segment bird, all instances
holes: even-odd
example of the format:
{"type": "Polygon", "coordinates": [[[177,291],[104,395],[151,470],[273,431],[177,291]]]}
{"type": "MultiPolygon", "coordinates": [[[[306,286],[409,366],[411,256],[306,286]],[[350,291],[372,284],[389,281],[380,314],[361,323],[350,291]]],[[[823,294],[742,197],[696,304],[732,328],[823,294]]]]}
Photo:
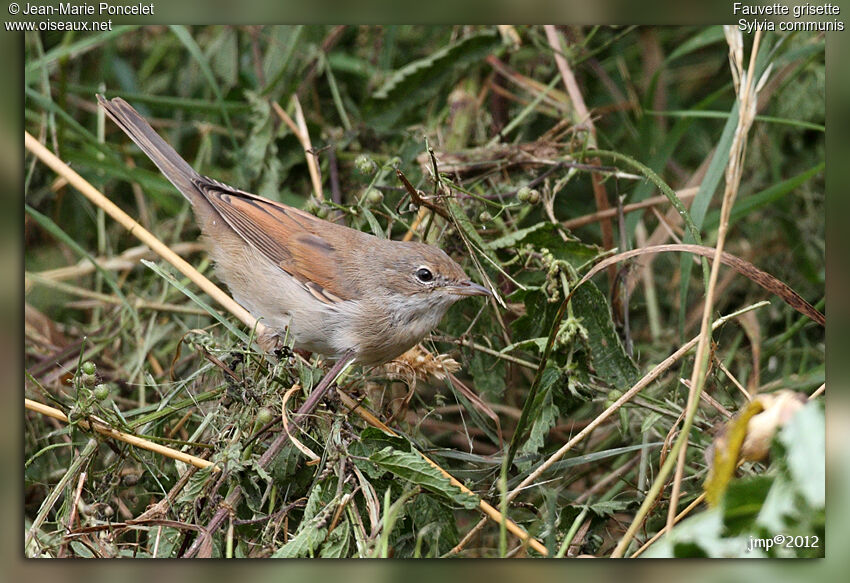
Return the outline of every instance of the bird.
{"type": "Polygon", "coordinates": [[[370,367],[388,362],[419,343],[441,320],[451,305],[465,297],[493,295],[490,290],[470,280],[460,265],[439,248],[425,243],[388,240],[319,218],[304,211],[230,186],[196,172],[150,125],[132,106],[118,96],[108,100],[99,93],[96,97],[108,116],[118,125],[191,204],[218,277],[226,284],[233,298],[280,337],[289,336],[295,348],[370,367]]]}

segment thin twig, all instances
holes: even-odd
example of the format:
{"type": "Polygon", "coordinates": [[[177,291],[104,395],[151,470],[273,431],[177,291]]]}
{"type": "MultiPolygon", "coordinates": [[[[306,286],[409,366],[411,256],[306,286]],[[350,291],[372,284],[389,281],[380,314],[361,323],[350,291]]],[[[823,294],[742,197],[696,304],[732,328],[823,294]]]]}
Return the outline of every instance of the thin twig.
{"type": "Polygon", "coordinates": [[[314,194],[319,201],[324,200],[320,173],[315,155],[309,135],[301,106],[296,94],[292,98],[296,120],[294,121],[276,101],[272,101],[271,105],[275,112],[280,118],[289,127],[300,143],[305,154],[314,194]]]}
{"type": "MultiPolygon", "coordinates": [[[[569,229],[573,229],[616,216],[617,209],[611,208],[561,222],[562,226],[569,229]]],[[[669,199],[666,196],[660,195],[658,196],[649,198],[639,202],[628,204],[623,206],[623,213],[629,213],[647,208],[669,203],[669,199]]],[[[676,194],[683,202],[691,199],[699,192],[697,187],[680,189],[676,194]]]]}
{"type": "MultiPolygon", "coordinates": [[[[219,507],[202,532],[183,555],[184,558],[202,557],[210,548],[212,534],[221,526],[241,500],[243,492],[241,486],[237,485],[231,491],[219,507]]],[[[345,369],[352,364],[355,355],[353,351],[349,351],[339,359],[314,389],[292,418],[291,427],[295,428],[299,426],[321,401],[345,369]]],[[[281,432],[256,463],[261,468],[267,468],[290,439],[289,432],[281,432]]]]}
{"type": "MultiPolygon", "coordinates": [[[[668,528],[665,524],[665,526],[629,557],[631,558],[636,558],[652,545],[655,542],[668,532],[668,528]]],[[[674,525],[679,522],[701,503],[705,498],[706,494],[702,493],[675,517],[674,525]]]]}
{"type": "MultiPolygon", "coordinates": [[[[534,482],[546,471],[626,403],[673,365],[698,343],[699,336],[692,339],[667,358],[657,365],[610,406],[601,413],[583,429],[553,454],[510,492],[507,496],[508,502],[512,501],[517,495],[534,482]]],[[[717,319],[712,325],[712,329],[716,329],[729,320],[744,312],[769,305],[769,302],[763,301],[717,319]]]]}
{"type": "MultiPolygon", "coordinates": [[[[560,40],[555,25],[545,25],[544,30],[566,89],[574,108],[576,125],[587,128],[588,142],[590,148],[595,149],[597,145],[596,132],[592,117],[586,105],[574,75],[561,49],[560,40]]],[[[596,206],[601,213],[610,210],[610,206],[604,184],[599,173],[594,172],[590,175],[596,206]]],[[[612,249],[614,245],[613,228],[611,219],[605,219],[600,222],[604,249],[612,249]]],[[[609,281],[613,287],[616,275],[615,267],[610,267],[609,272],[609,281]]],[[[593,158],[589,160],[591,165],[597,166],[601,165],[599,158],[593,158]]]]}
{"type": "Polygon", "coordinates": [[[129,231],[134,236],[147,245],[161,257],[167,261],[248,327],[265,328],[244,308],[238,304],[219,288],[132,218],[28,133],[25,131],[25,147],[55,172],[67,179],[70,184],[129,231]]]}
{"type": "MultiPolygon", "coordinates": [[[[711,340],[710,320],[714,307],[714,300],[720,265],[719,260],[723,253],[731,212],[740,184],[746,147],[746,140],[755,112],[755,88],[753,81],[762,30],[757,30],[753,43],[746,83],[739,94],[739,120],[730,151],[730,157],[726,175],[726,185],[722,201],[715,253],[705,297],[700,333],[691,380],[691,385],[686,406],[688,413],[685,419],[680,437],[682,444],[679,449],[676,469],[669,502],[667,526],[669,532],[674,524],[686,458],[689,434],[698,399],[702,392],[706,376],[711,340]]],[[[736,70],[736,64],[740,67],[741,63],[733,63],[733,74],[736,70]]],[[[731,38],[735,34],[726,29],[731,38]]],[[[741,36],[738,30],[737,39],[741,36]]]]}
{"type": "MultiPolygon", "coordinates": [[[[209,461],[150,441],[142,437],[117,430],[100,420],[91,419],[76,422],[83,430],[92,430],[98,433],[146,450],[192,465],[201,469],[211,467],[213,471],[218,471],[219,467],[209,461]]],[[[67,423],[69,418],[60,410],[29,399],[25,399],[25,408],[67,423]]]]}
{"type": "MultiPolygon", "coordinates": [[[[484,521],[491,520],[498,524],[503,523],[503,516],[498,510],[468,489],[465,485],[420,451],[415,448],[413,449],[430,465],[436,469],[454,485],[466,493],[479,498],[479,508],[485,515],[484,521]]],[[[399,435],[379,420],[361,405],[343,392],[339,392],[340,400],[352,411],[356,413],[368,423],[394,436],[399,435]]],[[[529,534],[508,517],[504,517],[507,530],[536,551],[544,556],[548,554],[547,548],[529,534]]]]}

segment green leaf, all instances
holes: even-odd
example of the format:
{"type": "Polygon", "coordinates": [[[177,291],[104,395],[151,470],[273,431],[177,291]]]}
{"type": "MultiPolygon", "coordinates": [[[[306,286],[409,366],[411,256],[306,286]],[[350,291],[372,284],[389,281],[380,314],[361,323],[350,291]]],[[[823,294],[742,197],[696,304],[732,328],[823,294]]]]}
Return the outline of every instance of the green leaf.
{"type": "Polygon", "coordinates": [[[536,454],[545,443],[545,440],[549,432],[556,422],[559,414],[559,410],[557,406],[553,404],[551,389],[539,394],[543,396],[540,408],[529,416],[534,419],[527,439],[519,449],[520,454],[536,454]]]}
{"type": "Polygon", "coordinates": [[[799,506],[795,498],[795,490],[792,484],[783,476],[779,476],[774,482],[756,518],[756,525],[763,527],[772,533],[779,533],[788,528],[789,519],[799,514],[799,506]]]}
{"type": "Polygon", "coordinates": [[[374,427],[366,427],[360,434],[360,444],[367,448],[366,456],[386,447],[392,447],[399,450],[408,452],[411,451],[410,442],[403,438],[395,435],[389,434],[378,428],[374,427]]]}
{"type": "Polygon", "coordinates": [[[207,47],[205,52],[212,69],[223,82],[226,88],[230,88],[236,85],[239,73],[238,64],[238,51],[236,29],[230,26],[223,26],[218,29],[218,33],[215,38],[207,47]]]}
{"type": "Polygon", "coordinates": [[[518,244],[524,242],[529,235],[541,230],[551,231],[554,226],[550,223],[540,222],[530,227],[511,232],[487,243],[487,247],[494,249],[513,248],[518,244]]]}
{"type": "Polygon", "coordinates": [[[552,401],[552,389],[563,376],[563,372],[551,360],[546,362],[545,366],[541,372],[539,368],[538,376],[527,396],[519,419],[510,443],[508,455],[509,463],[513,463],[515,453],[519,448],[519,444],[524,443],[526,438],[526,434],[529,430],[529,419],[537,420],[542,407],[546,404],[547,400],[552,401]]]}
{"type": "Polygon", "coordinates": [[[606,500],[593,503],[587,506],[588,509],[601,517],[610,516],[616,513],[623,512],[628,508],[629,504],[628,500],[606,500]]]}
{"type": "Polygon", "coordinates": [[[321,483],[317,483],[311,491],[305,506],[303,516],[296,534],[291,540],[272,554],[272,558],[287,558],[312,557],[315,551],[324,540],[327,532],[326,524],[329,512],[332,507],[331,501],[325,500],[325,491],[321,483]]]}
{"type": "Polygon", "coordinates": [[[478,393],[488,395],[490,401],[498,401],[503,394],[506,386],[505,378],[506,374],[505,360],[497,359],[480,352],[476,352],[471,359],[468,372],[473,378],[475,382],[475,388],[478,393]]]}
{"type": "Polygon", "coordinates": [[[787,464],[790,476],[795,486],[812,508],[822,508],[825,504],[825,420],[822,405],[817,402],[811,402],[797,412],[779,434],[778,439],[787,451],[787,464]]]}
{"type": "Polygon", "coordinates": [[[436,496],[427,493],[423,493],[415,497],[409,509],[409,515],[416,538],[416,543],[419,550],[419,556],[438,557],[447,552],[456,545],[459,539],[458,535],[457,522],[451,508],[436,496]]]}
{"type": "Polygon", "coordinates": [[[386,239],[386,235],[371,210],[362,205],[359,210],[369,225],[372,234],[380,239],[386,239]]]}
{"type": "Polygon", "coordinates": [[[608,304],[602,293],[591,281],[576,290],[572,302],[575,317],[580,319],[581,323],[588,333],[587,344],[596,376],[614,388],[629,388],[636,382],[638,377],[638,368],[627,354],[613,325],[608,304]]]}
{"type": "Polygon", "coordinates": [[[545,293],[539,289],[530,289],[517,291],[509,297],[513,301],[523,301],[525,308],[525,314],[516,319],[511,325],[514,338],[526,339],[543,338],[544,349],[548,339],[548,335],[555,315],[559,307],[557,303],[549,302],[545,293]]]}
{"type": "Polygon", "coordinates": [[[766,476],[751,476],[751,477],[735,480],[730,483],[723,499],[723,519],[728,533],[739,534],[748,530],[761,508],[774,481],[774,477],[766,476]]]}
{"type": "Polygon", "coordinates": [[[410,451],[411,447],[409,442],[404,438],[388,434],[375,427],[367,427],[360,434],[360,439],[349,444],[347,448],[348,452],[352,456],[352,462],[361,471],[372,480],[379,480],[385,471],[363,459],[357,458],[368,458],[375,452],[388,447],[401,451],[410,451]]]}
{"type": "Polygon", "coordinates": [[[320,558],[347,558],[350,536],[350,528],[347,517],[337,524],[333,531],[328,534],[327,539],[322,546],[320,553],[320,558]]]}
{"type": "Polygon", "coordinates": [[[749,536],[723,537],[724,527],[722,513],[718,507],[701,513],[676,525],[672,531],[652,545],[642,556],[646,558],[688,558],[701,557],[724,558],[762,558],[767,555],[759,548],[748,552],[749,536]]]}
{"type": "Polygon", "coordinates": [[[26,83],[31,84],[30,76],[38,72],[41,67],[48,67],[72,56],[77,59],[83,54],[91,50],[98,48],[114,38],[127,35],[136,29],[141,25],[121,25],[113,27],[108,31],[102,33],[82,36],[78,41],[70,43],[63,42],[39,58],[26,63],[25,71],[26,83]]]}
{"type": "Polygon", "coordinates": [[[423,487],[433,492],[444,495],[455,503],[469,509],[477,508],[479,501],[478,497],[463,491],[456,486],[452,485],[448,478],[426,461],[417,453],[400,451],[391,447],[387,447],[373,454],[368,458],[383,470],[388,471],[401,478],[423,487]]]}
{"type": "MultiPolygon", "coordinates": [[[[720,138],[715,148],[714,154],[699,187],[697,194],[691,204],[690,209],[690,216],[697,229],[701,229],[706,212],[719,183],[724,175],[730,152],[733,137],[737,127],[739,104],[736,100],[720,138]]],[[[681,272],[679,322],[680,336],[682,333],[688,304],[687,299],[693,265],[693,256],[688,253],[683,253],[680,259],[680,268],[681,272]]],[[[683,242],[687,244],[699,243],[698,239],[687,231],[683,242]]]]}
{"type": "Polygon", "coordinates": [[[486,30],[479,33],[468,36],[435,51],[426,57],[409,63],[391,75],[378,90],[374,92],[368,110],[371,114],[370,124],[382,128],[395,126],[404,114],[415,107],[423,104],[442,93],[446,84],[455,71],[478,61],[500,46],[501,42],[495,30],[486,30]]]}
{"type": "Polygon", "coordinates": [[[212,466],[206,466],[208,467],[199,469],[191,476],[175,502],[180,503],[191,502],[197,499],[208,486],[209,479],[212,472],[212,466]]]}
{"type": "Polygon", "coordinates": [[[326,528],[320,527],[312,521],[302,521],[303,528],[288,542],[271,555],[272,558],[293,558],[312,557],[316,548],[323,542],[326,534],[326,528]]]}
{"type": "Polygon", "coordinates": [[[286,72],[294,73],[290,68],[296,49],[306,51],[310,50],[310,45],[302,39],[305,28],[303,25],[281,25],[283,26],[265,27],[263,34],[268,36],[268,42],[263,61],[263,73],[267,84],[262,94],[266,95],[277,86],[280,80],[287,77],[286,72]]]}
{"type": "Polygon", "coordinates": [[[246,164],[252,180],[259,180],[258,194],[277,200],[280,187],[282,165],[275,140],[277,133],[269,102],[252,91],[246,91],[245,95],[251,106],[251,113],[252,127],[244,148],[246,164]]]}
{"type": "Polygon", "coordinates": [[[710,26],[699,32],[689,39],[678,45],[669,55],[665,60],[665,66],[669,66],[671,62],[681,57],[710,45],[716,43],[724,41],[725,36],[721,26],[710,26]]]}
{"type": "MultiPolygon", "coordinates": [[[[549,466],[543,476],[552,476],[573,467],[594,463],[602,460],[623,455],[627,453],[636,452],[642,449],[659,448],[663,443],[661,442],[652,442],[644,444],[638,444],[605,450],[560,460],[549,466]]],[[[509,487],[513,488],[523,480],[526,476],[539,468],[546,460],[542,459],[522,473],[510,479],[508,483],[509,487]]]]}

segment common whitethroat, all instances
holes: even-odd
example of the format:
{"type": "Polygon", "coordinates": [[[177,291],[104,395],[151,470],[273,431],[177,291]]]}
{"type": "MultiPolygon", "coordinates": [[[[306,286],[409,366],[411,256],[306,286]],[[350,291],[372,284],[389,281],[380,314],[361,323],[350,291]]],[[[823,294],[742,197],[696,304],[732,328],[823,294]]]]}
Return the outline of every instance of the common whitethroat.
{"type": "Polygon", "coordinates": [[[271,328],[280,332],[287,328],[296,348],[367,365],[383,364],[408,350],[438,324],[450,306],[465,296],[491,295],[487,289],[471,281],[460,266],[439,248],[420,243],[387,240],[321,219],[292,207],[243,191],[198,174],[124,99],[107,100],[99,94],[97,99],[106,112],[191,203],[219,277],[226,283],[235,300],[271,328]]]}

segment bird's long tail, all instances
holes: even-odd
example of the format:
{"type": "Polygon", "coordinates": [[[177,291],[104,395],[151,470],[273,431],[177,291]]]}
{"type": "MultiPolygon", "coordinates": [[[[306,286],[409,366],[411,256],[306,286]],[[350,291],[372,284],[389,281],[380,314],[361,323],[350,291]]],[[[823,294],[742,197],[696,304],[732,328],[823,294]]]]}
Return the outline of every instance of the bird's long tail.
{"type": "Polygon", "coordinates": [[[203,198],[196,185],[202,178],[150,125],[135,109],[122,99],[118,97],[108,100],[98,93],[97,99],[108,115],[138,146],[156,165],[160,170],[191,203],[198,203],[199,197],[203,198]]]}

